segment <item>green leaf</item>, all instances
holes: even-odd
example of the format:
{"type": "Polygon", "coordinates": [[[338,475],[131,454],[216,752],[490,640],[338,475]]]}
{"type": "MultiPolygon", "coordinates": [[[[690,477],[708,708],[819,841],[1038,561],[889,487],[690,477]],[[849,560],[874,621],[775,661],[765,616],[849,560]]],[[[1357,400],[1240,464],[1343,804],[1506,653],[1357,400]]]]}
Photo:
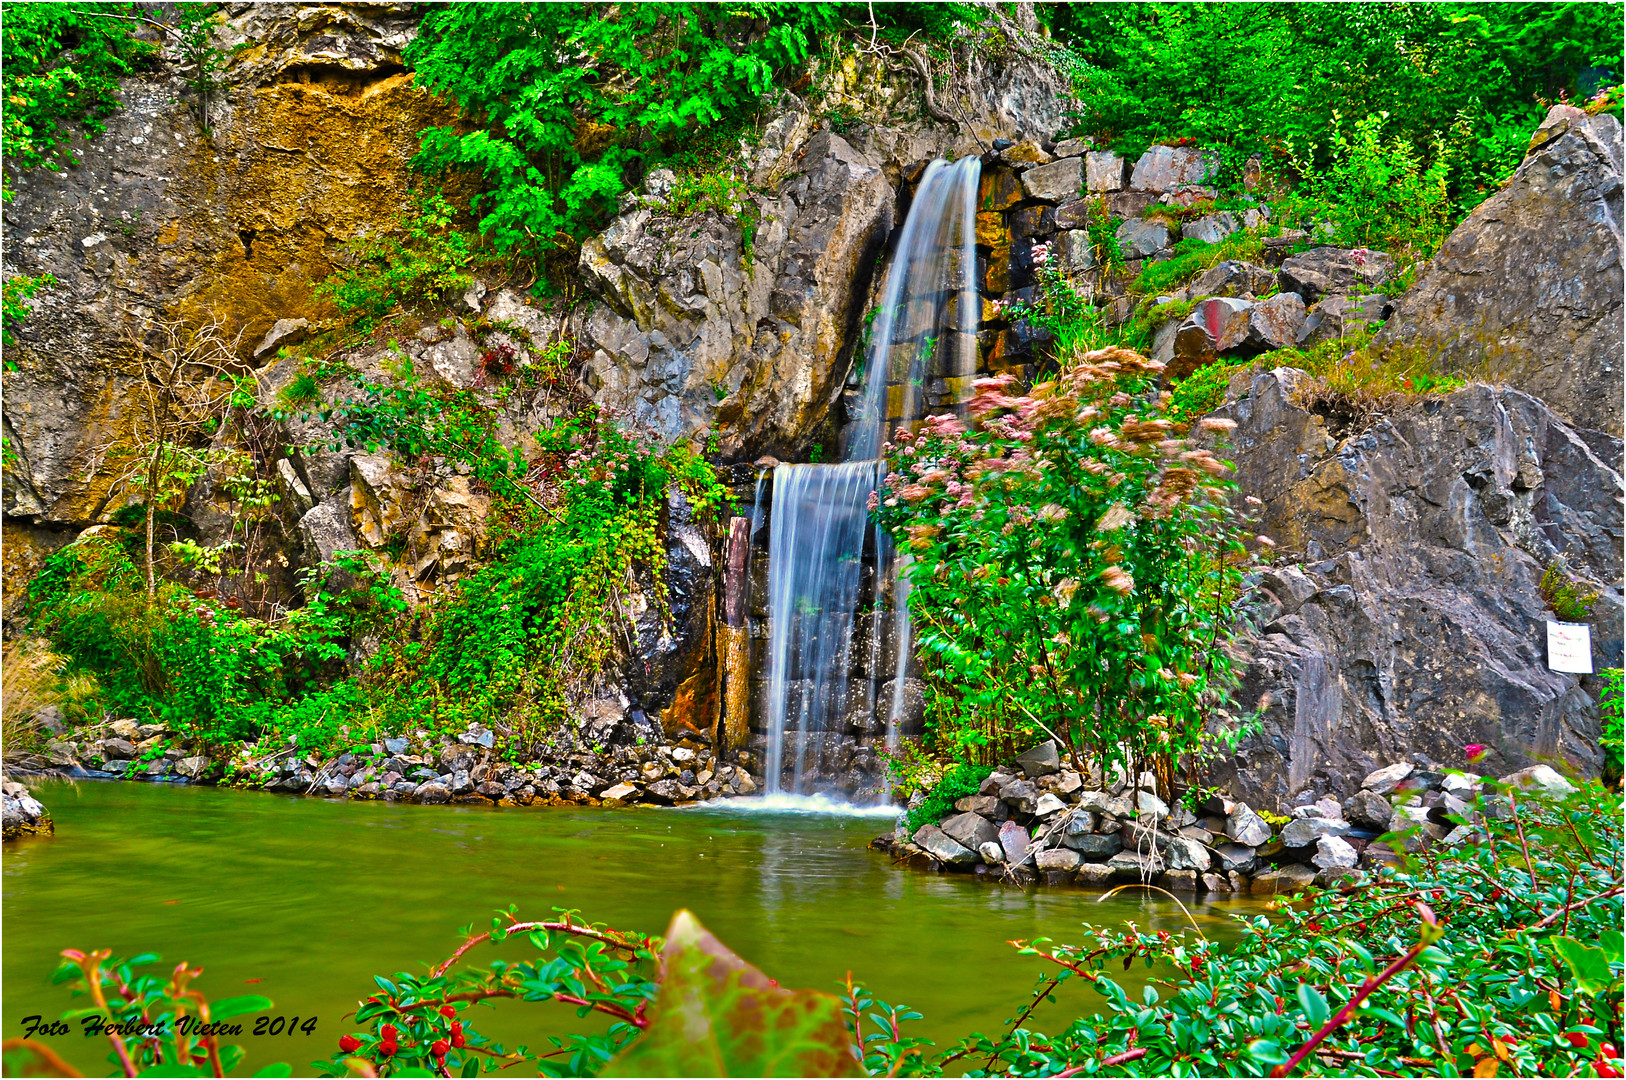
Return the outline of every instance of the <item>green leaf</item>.
{"type": "Polygon", "coordinates": [[[1297,995],[1312,1032],[1319,1029],[1326,1021],[1330,1013],[1329,1007],[1323,995],[1315,988],[1308,984],[1299,984],[1297,995]]]}
{"type": "Polygon", "coordinates": [[[279,1062],[264,1067],[253,1075],[259,1077],[288,1077],[292,1075],[292,1068],[290,1064],[279,1062]]]}
{"type": "Polygon", "coordinates": [[[689,911],[680,911],[673,917],[662,956],[664,976],[647,1031],[613,1060],[603,1074],[608,1077],[669,1076],[851,1077],[865,1075],[847,1030],[838,997],[816,991],[783,989],[720,943],[689,911]]]}
{"type": "Polygon", "coordinates": [[[270,999],[256,995],[247,995],[238,997],[224,999],[210,1004],[210,1021],[221,1021],[235,1017],[262,1011],[271,1008],[273,1003],[270,999]]]}
{"type": "Polygon", "coordinates": [[[198,1077],[210,1075],[205,1069],[195,1066],[166,1063],[142,1070],[138,1075],[144,1077],[198,1077]]]}
{"type": "Polygon", "coordinates": [[[1579,988],[1586,994],[1598,994],[1609,988],[1613,979],[1608,957],[1603,949],[1588,946],[1571,937],[1558,937],[1552,940],[1552,948],[1569,968],[1579,988]]]}

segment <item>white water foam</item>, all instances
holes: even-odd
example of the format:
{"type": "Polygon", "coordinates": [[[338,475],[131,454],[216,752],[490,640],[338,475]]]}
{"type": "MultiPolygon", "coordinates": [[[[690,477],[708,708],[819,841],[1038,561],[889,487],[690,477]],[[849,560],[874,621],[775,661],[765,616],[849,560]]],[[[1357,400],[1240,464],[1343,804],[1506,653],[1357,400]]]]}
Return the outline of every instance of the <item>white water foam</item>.
{"type": "Polygon", "coordinates": [[[900,811],[896,805],[859,805],[833,798],[825,794],[802,795],[781,792],[767,795],[719,799],[693,804],[683,809],[727,813],[819,815],[894,819],[900,811]]]}

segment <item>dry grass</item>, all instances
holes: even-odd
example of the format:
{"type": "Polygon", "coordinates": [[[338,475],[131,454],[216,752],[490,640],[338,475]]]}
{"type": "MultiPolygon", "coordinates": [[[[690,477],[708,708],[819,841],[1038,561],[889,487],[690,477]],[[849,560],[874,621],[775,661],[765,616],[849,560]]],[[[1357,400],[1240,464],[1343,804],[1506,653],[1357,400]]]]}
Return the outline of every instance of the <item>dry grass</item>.
{"type": "Polygon", "coordinates": [[[71,721],[83,715],[97,688],[93,677],[84,674],[64,675],[64,657],[53,652],[42,642],[32,639],[6,642],[0,654],[0,754],[7,765],[43,749],[49,736],[35,720],[36,714],[47,705],[55,705],[62,709],[65,718],[71,721]]]}

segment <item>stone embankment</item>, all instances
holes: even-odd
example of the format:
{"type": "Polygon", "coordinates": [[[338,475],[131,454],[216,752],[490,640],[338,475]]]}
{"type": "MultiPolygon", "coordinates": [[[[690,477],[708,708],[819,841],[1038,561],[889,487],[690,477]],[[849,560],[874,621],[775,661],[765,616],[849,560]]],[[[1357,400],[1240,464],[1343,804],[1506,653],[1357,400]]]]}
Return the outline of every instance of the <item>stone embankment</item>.
{"type": "MultiPolygon", "coordinates": [[[[45,771],[88,778],[220,784],[285,793],[436,804],[461,803],[493,805],[674,805],[756,793],[764,783],[752,754],[744,751],[721,761],[708,746],[692,741],[665,742],[654,723],[610,720],[590,725],[579,735],[561,734],[555,743],[522,756],[499,748],[499,733],[473,723],[456,739],[420,731],[408,736],[382,738],[328,759],[292,747],[243,746],[233,757],[212,756],[159,724],[138,725],[129,719],[77,730],[48,744],[43,760],[24,762],[45,771]]],[[[10,836],[12,807],[8,785],[6,829],[10,836]]]]}
{"type": "MultiPolygon", "coordinates": [[[[977,793],[956,801],[953,814],[909,832],[906,824],[872,842],[872,846],[925,869],[971,873],[991,879],[1102,888],[1143,881],[1176,892],[1264,895],[1335,883],[1427,848],[1452,848],[1484,836],[1483,815],[1499,816],[1508,804],[1474,773],[1446,768],[1421,755],[1412,763],[1399,763],[1371,772],[1354,795],[1343,801],[1329,795],[1291,807],[1284,816],[1259,812],[1243,802],[1215,796],[1193,808],[1158,797],[1151,775],[1103,784],[1099,773],[1086,775],[1063,765],[1053,741],[1037,746],[986,777],[977,793]]],[[[1576,788],[1548,766],[1537,765],[1501,779],[1504,784],[1563,796],[1576,788]]]]}

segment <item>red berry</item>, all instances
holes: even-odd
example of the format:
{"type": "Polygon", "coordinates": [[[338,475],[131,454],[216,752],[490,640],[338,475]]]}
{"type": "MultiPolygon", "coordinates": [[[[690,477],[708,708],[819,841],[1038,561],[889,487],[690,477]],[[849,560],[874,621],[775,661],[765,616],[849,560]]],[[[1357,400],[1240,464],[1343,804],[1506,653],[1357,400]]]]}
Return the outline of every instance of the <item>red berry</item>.
{"type": "Polygon", "coordinates": [[[442,1039],[432,1043],[431,1050],[432,1055],[438,1058],[442,1058],[449,1052],[450,1046],[449,1041],[442,1039]]]}
{"type": "Polygon", "coordinates": [[[379,1046],[379,1053],[383,1056],[387,1057],[392,1056],[397,1052],[398,1046],[394,1039],[389,1039],[381,1042],[379,1046]]]}
{"type": "Polygon", "coordinates": [[[464,1048],[466,1041],[460,1022],[453,1022],[451,1026],[451,1043],[454,1048],[464,1048]]]}
{"type": "Polygon", "coordinates": [[[1600,1060],[1595,1063],[1595,1070],[1600,1077],[1611,1078],[1621,1078],[1621,1073],[1614,1068],[1609,1062],[1600,1060]]]}
{"type": "Polygon", "coordinates": [[[452,1004],[447,1004],[440,1007],[439,1014],[448,1019],[453,1019],[456,1015],[456,1009],[452,1004]]]}
{"type": "Polygon", "coordinates": [[[1578,1032],[1566,1032],[1563,1036],[1570,1044],[1573,1047],[1577,1049],[1584,1049],[1589,1044],[1585,1034],[1578,1032]]]}
{"type": "Polygon", "coordinates": [[[1600,1052],[1603,1057],[1613,1059],[1620,1056],[1616,1048],[1611,1044],[1606,1042],[1600,1045],[1600,1052]]]}
{"type": "Polygon", "coordinates": [[[394,1025],[386,1023],[380,1027],[380,1035],[382,1040],[388,1042],[396,1042],[398,1035],[397,1030],[394,1025]]]}
{"type": "Polygon", "coordinates": [[[348,1053],[354,1052],[360,1048],[362,1044],[360,1039],[350,1035],[345,1035],[340,1038],[339,1043],[341,1051],[348,1053]]]}

